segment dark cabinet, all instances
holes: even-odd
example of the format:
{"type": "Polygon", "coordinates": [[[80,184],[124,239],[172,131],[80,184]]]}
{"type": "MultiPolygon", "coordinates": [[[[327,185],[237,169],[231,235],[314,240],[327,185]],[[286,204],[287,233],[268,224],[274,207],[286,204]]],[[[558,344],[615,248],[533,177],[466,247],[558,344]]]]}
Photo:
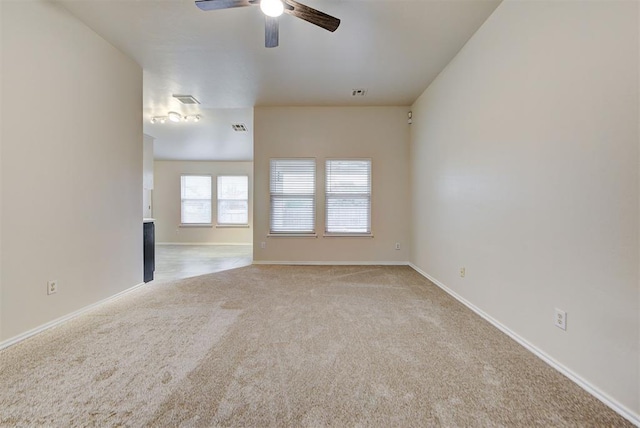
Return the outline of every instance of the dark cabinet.
{"type": "Polygon", "coordinates": [[[155,243],[154,222],[145,222],[143,230],[143,249],[144,271],[144,283],[154,280],[155,260],[155,243]]]}

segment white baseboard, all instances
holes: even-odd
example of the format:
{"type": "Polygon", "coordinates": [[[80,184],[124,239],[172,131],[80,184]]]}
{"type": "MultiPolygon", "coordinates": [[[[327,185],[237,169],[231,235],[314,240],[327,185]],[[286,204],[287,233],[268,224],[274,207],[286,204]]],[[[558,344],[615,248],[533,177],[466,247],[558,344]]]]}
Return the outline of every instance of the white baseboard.
{"type": "Polygon", "coordinates": [[[252,264],[261,265],[317,265],[321,266],[328,265],[346,265],[369,266],[381,265],[388,266],[406,266],[410,263],[406,261],[274,261],[254,260],[252,264]]]}
{"type": "Polygon", "coordinates": [[[116,299],[140,287],[145,285],[145,283],[140,283],[136,285],[120,292],[116,294],[84,307],[71,313],[46,323],[4,341],[0,342],[0,350],[6,348],[51,328],[55,327],[105,303],[116,299]]]}
{"type": "Polygon", "coordinates": [[[252,246],[252,243],[228,243],[206,242],[156,242],[155,245],[164,246],[170,245],[183,246],[194,246],[198,245],[203,246],[252,246]]]}
{"type": "Polygon", "coordinates": [[[409,266],[480,316],[521,345],[541,359],[549,365],[560,372],[586,391],[601,401],[617,413],[640,428],[640,415],[629,409],[571,370],[556,360],[540,349],[533,345],[501,323],[449,288],[435,278],[428,274],[412,263],[409,263],[409,266]]]}

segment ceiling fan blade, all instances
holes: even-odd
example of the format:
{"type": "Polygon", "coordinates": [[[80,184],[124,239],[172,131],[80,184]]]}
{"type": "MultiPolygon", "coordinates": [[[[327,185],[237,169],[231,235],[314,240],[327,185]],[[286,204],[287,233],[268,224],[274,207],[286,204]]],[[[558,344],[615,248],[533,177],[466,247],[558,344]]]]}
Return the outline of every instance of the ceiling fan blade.
{"type": "Polygon", "coordinates": [[[259,4],[259,0],[196,0],[195,3],[198,8],[205,11],[231,8],[249,6],[259,4]]]}
{"type": "Polygon", "coordinates": [[[284,6],[284,12],[302,19],[327,30],[333,32],[337,29],[340,24],[340,19],[334,17],[295,1],[296,0],[283,0],[284,6]]]}
{"type": "Polygon", "coordinates": [[[279,46],[279,19],[276,17],[265,16],[265,47],[270,48],[279,46]]]}

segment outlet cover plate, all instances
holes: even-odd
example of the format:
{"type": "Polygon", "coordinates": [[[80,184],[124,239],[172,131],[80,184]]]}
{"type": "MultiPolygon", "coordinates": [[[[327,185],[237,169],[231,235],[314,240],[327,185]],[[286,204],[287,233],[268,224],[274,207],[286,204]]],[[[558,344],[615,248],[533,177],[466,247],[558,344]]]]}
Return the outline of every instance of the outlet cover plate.
{"type": "Polygon", "coordinates": [[[58,281],[56,280],[51,280],[47,282],[47,294],[49,295],[57,293],[58,289],[58,281]]]}
{"type": "Polygon", "coordinates": [[[555,326],[561,329],[566,331],[567,323],[567,316],[566,312],[560,309],[556,308],[555,307],[555,311],[554,322],[555,326]]]}

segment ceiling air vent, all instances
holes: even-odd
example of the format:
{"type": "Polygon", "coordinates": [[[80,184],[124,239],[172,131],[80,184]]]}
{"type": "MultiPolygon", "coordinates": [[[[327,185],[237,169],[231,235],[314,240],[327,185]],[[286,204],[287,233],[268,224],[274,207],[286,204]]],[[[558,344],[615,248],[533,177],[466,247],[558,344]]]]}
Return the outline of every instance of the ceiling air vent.
{"type": "Polygon", "coordinates": [[[238,124],[232,124],[232,127],[234,131],[239,132],[247,132],[247,128],[245,124],[241,123],[236,123],[238,124]]]}
{"type": "Polygon", "coordinates": [[[174,98],[178,99],[181,103],[186,104],[200,104],[200,102],[192,96],[190,95],[173,95],[174,98]]]}
{"type": "Polygon", "coordinates": [[[355,97],[364,97],[368,91],[365,89],[359,88],[361,89],[353,89],[352,92],[352,96],[355,97]]]}

